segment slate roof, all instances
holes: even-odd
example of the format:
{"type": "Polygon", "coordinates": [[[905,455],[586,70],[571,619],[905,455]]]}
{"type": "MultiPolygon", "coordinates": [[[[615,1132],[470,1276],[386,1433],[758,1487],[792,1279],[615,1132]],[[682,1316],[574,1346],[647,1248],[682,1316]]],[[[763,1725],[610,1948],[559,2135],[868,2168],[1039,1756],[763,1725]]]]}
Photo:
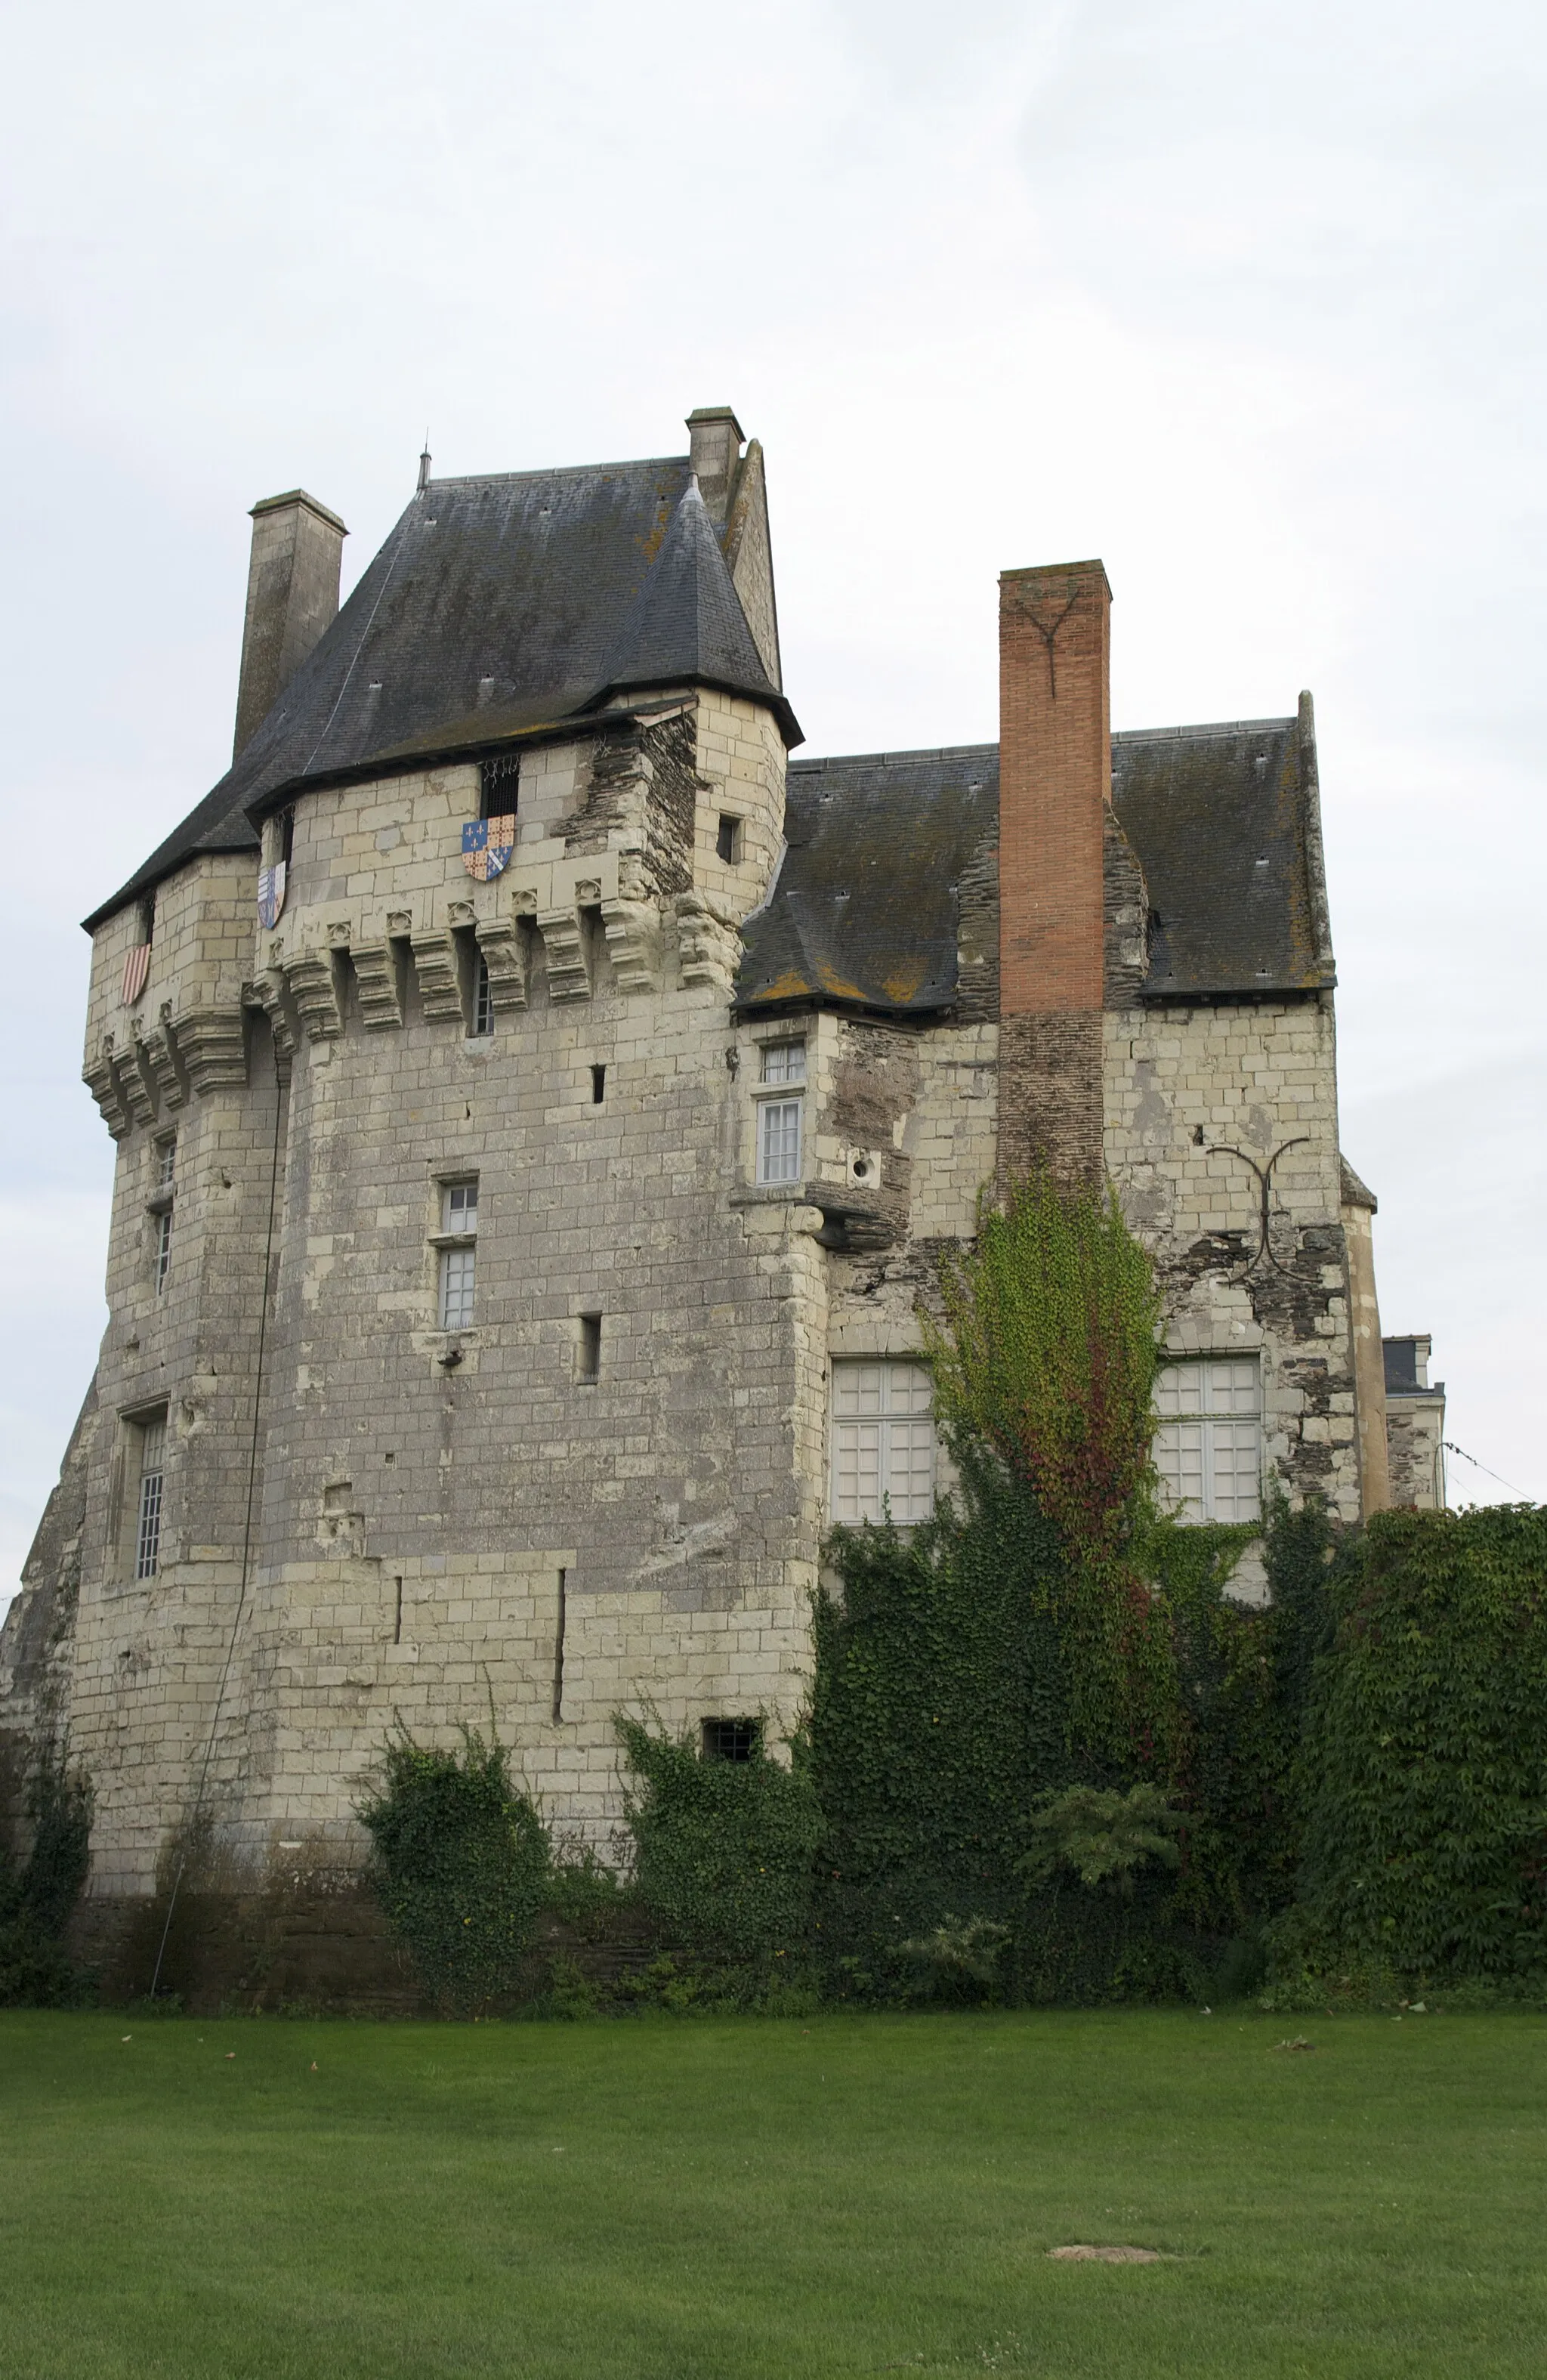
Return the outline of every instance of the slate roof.
{"type": "MultiPolygon", "coordinates": [[[[997,829],[998,747],[992,745],[936,751],[792,761],[788,773],[788,851],[767,906],[743,927],[746,951],[736,996],[743,1009],[809,998],[900,1014],[948,1009],[955,1000],[959,888],[964,869],[997,829]]],[[[1298,718],[1116,734],[1112,745],[1114,808],[1144,872],[1152,911],[1151,968],[1142,999],[1303,994],[1334,982],[1323,889],[1313,742],[1298,718]]]]}
{"type": "Polygon", "coordinates": [[[284,793],[344,775],[468,752],[586,712],[617,691],[696,680],[771,702],[789,743],[802,740],[792,710],[765,671],[686,456],[478,478],[433,480],[410,504],[332,622],[223,779],[118,892],[86,921],[88,929],[195,854],[255,847],[255,820],[284,793]]]}
{"type": "Polygon", "coordinates": [[[927,1013],[949,1006],[956,997],[958,882],[976,850],[997,833],[998,760],[997,746],[791,762],[787,776],[786,851],[768,905],[743,928],[745,951],[736,998],[743,1007],[808,997],[899,1013],[927,1013]]]}

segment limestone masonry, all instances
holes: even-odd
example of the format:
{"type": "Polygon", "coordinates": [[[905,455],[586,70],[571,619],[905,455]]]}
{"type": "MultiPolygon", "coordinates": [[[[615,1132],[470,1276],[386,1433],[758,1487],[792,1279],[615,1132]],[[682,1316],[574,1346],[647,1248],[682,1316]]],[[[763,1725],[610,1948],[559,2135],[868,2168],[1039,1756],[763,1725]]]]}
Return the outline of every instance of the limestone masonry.
{"type": "Polygon", "coordinates": [[[1070,1181],[1111,1180],[1161,1269],[1168,1315],[1155,1456],[1169,1496],[1190,1517],[1254,1518],[1271,1487],[1352,1517],[1390,1500],[1443,1501],[1443,1410],[1420,1338],[1381,1342],[1366,1192],[1339,1152],[1331,945],[1312,715],[1113,735],[1106,705],[1110,592],[1099,561],[1008,573],[1001,583],[1002,745],[807,761],[782,684],[762,452],[722,407],[692,415],[687,457],[465,480],[429,477],[341,610],[342,522],[299,490],[257,506],[232,771],[95,916],[84,1075],[118,1151],[100,1365],[0,1643],[0,1721],[15,1768],[63,1730],[97,1789],[91,1893],[143,1899],[199,1803],[233,1868],[258,1878],[298,1856],[357,1857],[352,1801],[395,1717],[427,1739],[494,1718],[556,1828],[608,1849],[622,1809],[612,1713],[647,1706],[717,1751],[745,1740],[715,1723],[760,1716],[775,1742],[801,1711],[823,1536],[834,1520],[928,1512],[940,1469],[917,1321],[944,1245],[971,1234],[979,1188],[1040,1159],[1070,1181]]]}

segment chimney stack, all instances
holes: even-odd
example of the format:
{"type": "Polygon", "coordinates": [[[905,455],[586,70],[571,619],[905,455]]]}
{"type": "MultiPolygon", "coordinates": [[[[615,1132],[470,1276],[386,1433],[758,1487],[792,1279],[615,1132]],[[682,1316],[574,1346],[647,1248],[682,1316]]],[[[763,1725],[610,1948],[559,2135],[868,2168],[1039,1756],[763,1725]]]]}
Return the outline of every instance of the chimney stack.
{"type": "Polygon", "coordinates": [[[731,483],[745,438],[732,409],[723,406],[696,408],[686,419],[690,436],[690,465],[699,482],[700,493],[712,521],[720,528],[726,519],[731,483]]]}
{"type": "Polygon", "coordinates": [[[343,520],[301,490],[295,490],[258,503],[252,509],[253,528],[233,757],[240,753],[293,674],[338,613],[343,538],[348,533],[343,520]]]}
{"type": "Polygon", "coordinates": [[[1000,579],[1000,1168],[1009,1176],[1041,1163],[1065,1185],[1099,1189],[1104,1178],[1103,1059],[1103,863],[1105,821],[1110,795],[1109,651],[1110,589],[1100,560],[1008,572],[1000,579]]]}

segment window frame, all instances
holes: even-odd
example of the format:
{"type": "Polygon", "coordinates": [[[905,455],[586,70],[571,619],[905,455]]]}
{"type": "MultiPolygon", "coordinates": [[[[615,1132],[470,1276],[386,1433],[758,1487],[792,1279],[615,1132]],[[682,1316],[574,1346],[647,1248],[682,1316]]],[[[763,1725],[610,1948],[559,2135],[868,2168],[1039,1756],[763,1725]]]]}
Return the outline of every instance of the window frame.
{"type": "Polygon", "coordinates": [[[429,1244],[437,1252],[435,1273],[435,1328],[443,1332],[461,1332],[473,1329],[477,1297],[477,1255],[478,1233],[479,1175],[471,1172],[440,1177],[435,1184],[440,1229],[429,1234],[429,1244]]]}
{"type": "Polygon", "coordinates": [[[115,1469],[115,1512],[111,1536],[115,1545],[115,1575],[125,1586],[150,1585],[162,1574],[167,1509],[167,1453],[170,1427],[170,1404],[165,1402],[120,1415],[120,1452],[115,1469]]]}
{"type": "Polygon", "coordinates": [[[151,1281],[155,1296],[160,1297],[165,1289],[170,1272],[175,1196],[175,1170],[177,1137],[175,1132],[159,1136],[151,1145],[156,1172],[151,1194],[146,1202],[146,1211],[152,1220],[151,1281]]]}
{"type": "Polygon", "coordinates": [[[900,1526],[914,1526],[933,1516],[939,1495],[939,1436],[935,1415],[933,1380],[929,1367],[915,1353],[904,1355],[835,1356],[829,1359],[828,1488],[829,1519],[833,1524],[852,1527],[890,1519],[900,1526]],[[852,1499],[842,1482],[843,1432],[875,1428],[874,1473],[877,1485],[874,1499],[867,1499],[857,1486],[852,1499]],[[890,1486],[896,1475],[895,1436],[900,1424],[904,1430],[903,1451],[921,1423],[925,1426],[920,1441],[927,1448],[927,1488],[922,1493],[912,1488],[900,1500],[894,1499],[890,1486]],[[860,1387],[857,1376],[873,1369],[879,1374],[876,1405],[870,1410],[842,1410],[842,1384],[846,1374],[860,1387]],[[908,1402],[894,1402],[902,1373],[912,1377],[908,1402]],[[920,1382],[927,1388],[925,1402],[916,1401],[920,1382]],[[852,1500],[855,1508],[851,1513],[842,1508],[852,1500]]]}
{"type": "Polygon", "coordinates": [[[1262,1356],[1258,1351],[1204,1350],[1166,1354],[1156,1370],[1154,1395],[1156,1420],[1152,1452],[1159,1478],[1162,1506],[1183,1525],[1260,1523],[1263,1517],[1265,1440],[1262,1356]],[[1237,1456],[1248,1444],[1251,1452],[1251,1511],[1244,1511],[1239,1463],[1229,1463],[1230,1484],[1221,1494],[1220,1458],[1237,1456]],[[1190,1373],[1197,1383],[1190,1392],[1173,1389],[1177,1402],[1167,1409],[1161,1405],[1167,1379],[1179,1381],[1190,1373]],[[1196,1454],[1199,1494],[1186,1493],[1185,1458],[1196,1454]],[[1175,1433],[1175,1477],[1168,1475],[1166,1458],[1174,1450],[1162,1446],[1167,1433],[1175,1433]],[[1223,1383],[1217,1375],[1248,1372],[1251,1380],[1223,1383]],[[1185,1445],[1180,1433],[1196,1431],[1196,1446],[1185,1445]],[[1252,1397],[1249,1407],[1239,1401],[1243,1393],[1252,1397]]]}
{"type": "Polygon", "coordinates": [[[807,1038],[803,1035],[770,1039],[758,1044],[759,1081],[752,1087],[755,1129],[754,1180],[760,1187],[791,1188],[804,1183],[806,1160],[804,1111],[804,1095],[809,1080],[807,1038]],[[793,1128],[790,1169],[770,1170],[773,1115],[793,1116],[793,1128]]]}

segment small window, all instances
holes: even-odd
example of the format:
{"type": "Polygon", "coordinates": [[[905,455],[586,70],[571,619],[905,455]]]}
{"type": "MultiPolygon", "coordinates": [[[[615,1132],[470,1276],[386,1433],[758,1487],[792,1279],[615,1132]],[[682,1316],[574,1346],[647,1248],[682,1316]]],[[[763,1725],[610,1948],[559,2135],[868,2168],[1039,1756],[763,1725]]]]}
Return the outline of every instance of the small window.
{"type": "Polygon", "coordinates": [[[887,1514],[900,1524],[927,1520],[935,1506],[936,1431],[932,1409],[933,1387],[928,1368],[919,1364],[850,1360],[833,1363],[831,1506],[833,1522],[848,1525],[881,1521],[887,1514]]]}
{"type": "Polygon", "coordinates": [[[767,1044],[762,1050],[761,1080],[765,1085],[804,1084],[806,1078],[806,1053],[804,1040],[767,1044]]]}
{"type": "Polygon", "coordinates": [[[721,814],[719,819],[717,839],[717,854],[721,862],[732,865],[739,864],[742,857],[742,820],[732,814],[721,814]]]}
{"type": "Polygon", "coordinates": [[[480,771],[480,816],[485,819],[517,815],[520,766],[520,754],[505,754],[484,759],[480,771]]]}
{"type": "Polygon", "coordinates": [[[1156,1378],[1155,1404],[1160,1420],[1154,1441],[1154,1458],[1165,1500],[1184,1522],[1258,1520],[1261,1513],[1261,1386],[1258,1362],[1253,1359],[1204,1360],[1164,1365],[1156,1378]]]}
{"type": "Polygon", "coordinates": [[[598,1313],[579,1317],[579,1338],[577,1366],[577,1378],[583,1384],[595,1384],[599,1380],[602,1318],[598,1313]]]}
{"type": "Polygon", "coordinates": [[[440,1258],[439,1327],[445,1331],[470,1328],[473,1318],[476,1262],[476,1251],[472,1246],[442,1249],[440,1258]]]}
{"type": "Polygon", "coordinates": [[[169,1276],[173,1232],[173,1200],[175,1162],[175,1135],[171,1135],[154,1143],[154,1184],[150,1206],[153,1234],[152,1274],[154,1290],[159,1296],[164,1288],[169,1276]]]}
{"type": "Polygon", "coordinates": [[[138,1582],[158,1575],[163,1521],[166,1420],[164,1412],[146,1418],[137,1426],[139,1455],[133,1574],[138,1582]]]}
{"type": "Polygon", "coordinates": [[[590,1068],[592,1102],[599,1105],[605,1101],[606,1064],[593,1064],[590,1068]]]}
{"type": "Polygon", "coordinates": [[[762,1100],[758,1118],[757,1182],[769,1184],[794,1184],[802,1180],[802,1099],[796,1099],[762,1100]]]}
{"type": "Polygon", "coordinates": [[[477,1207],[478,1186],[476,1180],[445,1185],[442,1194],[442,1232],[447,1234],[476,1234],[477,1228],[477,1207]]]}
{"type": "Polygon", "coordinates": [[[493,1002],[487,957],[480,950],[477,956],[474,972],[472,1028],[474,1037],[479,1038],[492,1035],[495,1029],[493,1002]]]}
{"type": "Polygon", "coordinates": [[[280,822],[279,838],[279,859],[288,867],[293,858],[295,833],[295,812],[292,808],[283,811],[280,822]]]}
{"type": "Polygon", "coordinates": [[[748,1763],[757,1757],[761,1748],[761,1722],[755,1718],[711,1718],[702,1721],[702,1749],[705,1759],[748,1763]]]}

